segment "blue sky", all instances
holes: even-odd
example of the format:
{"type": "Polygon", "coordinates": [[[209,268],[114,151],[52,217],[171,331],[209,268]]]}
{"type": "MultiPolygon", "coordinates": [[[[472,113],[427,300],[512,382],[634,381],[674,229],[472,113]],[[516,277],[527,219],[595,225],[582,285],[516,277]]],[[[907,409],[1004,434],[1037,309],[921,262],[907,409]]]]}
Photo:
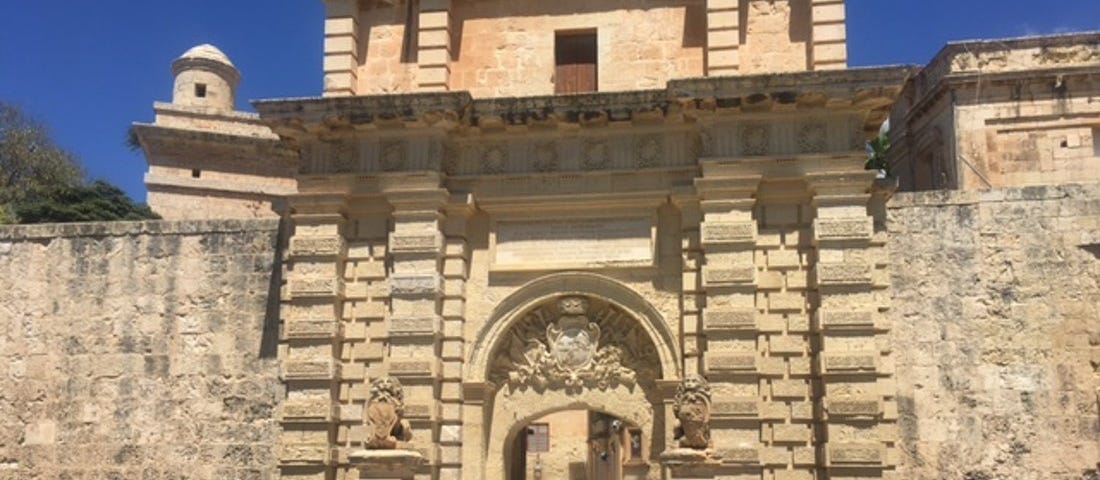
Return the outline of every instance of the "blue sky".
{"type": "MultiPolygon", "coordinates": [[[[321,92],[322,0],[68,0],[63,2],[35,0],[2,0],[0,7],[0,100],[16,103],[49,126],[59,144],[82,159],[91,178],[105,178],[144,202],[144,158],[124,147],[125,133],[131,121],[152,122],[152,102],[170,100],[172,81],[170,63],[178,55],[196,44],[213,43],[224,50],[244,74],[237,106],[250,111],[248,100],[280,97],[315,96],[321,92]]],[[[1042,2],[1023,0],[848,0],[850,65],[925,64],[948,41],[984,38],[997,38],[1100,29],[1100,0],[1062,0],[1042,2]]]]}

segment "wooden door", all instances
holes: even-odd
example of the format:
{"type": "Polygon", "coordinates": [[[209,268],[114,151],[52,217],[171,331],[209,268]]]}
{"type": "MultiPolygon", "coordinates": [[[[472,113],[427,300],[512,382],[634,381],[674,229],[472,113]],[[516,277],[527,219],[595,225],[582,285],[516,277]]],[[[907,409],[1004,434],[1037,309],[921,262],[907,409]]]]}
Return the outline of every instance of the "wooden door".
{"type": "Polygon", "coordinates": [[[583,34],[560,34],[556,37],[555,54],[556,69],[555,76],[555,93],[560,94],[585,93],[597,91],[598,82],[597,61],[597,45],[595,32],[583,34]]]}

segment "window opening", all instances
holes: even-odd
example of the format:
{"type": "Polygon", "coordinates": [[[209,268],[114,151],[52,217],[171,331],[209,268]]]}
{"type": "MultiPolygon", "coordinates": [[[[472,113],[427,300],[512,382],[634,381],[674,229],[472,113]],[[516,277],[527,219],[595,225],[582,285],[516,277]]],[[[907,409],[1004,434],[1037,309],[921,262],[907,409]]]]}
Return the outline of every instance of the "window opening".
{"type": "Polygon", "coordinates": [[[598,82],[597,35],[595,31],[589,32],[558,32],[555,39],[555,92],[559,94],[588,93],[597,91],[598,82]]]}
{"type": "Polygon", "coordinates": [[[191,177],[194,178],[200,178],[202,173],[200,169],[192,169],[191,173],[191,177]]]}
{"type": "Polygon", "coordinates": [[[527,427],[527,453],[545,453],[549,452],[549,424],[532,424],[527,427]]]}
{"type": "Polygon", "coordinates": [[[200,83],[195,85],[195,96],[198,98],[205,98],[207,94],[207,85],[200,83]]]}

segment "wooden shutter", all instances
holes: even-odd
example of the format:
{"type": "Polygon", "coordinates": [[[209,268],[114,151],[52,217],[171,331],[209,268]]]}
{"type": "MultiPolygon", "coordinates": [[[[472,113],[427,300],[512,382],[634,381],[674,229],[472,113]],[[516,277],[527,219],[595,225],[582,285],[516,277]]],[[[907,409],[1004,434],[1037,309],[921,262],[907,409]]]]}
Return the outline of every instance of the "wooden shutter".
{"type": "Polygon", "coordinates": [[[584,34],[558,34],[556,38],[555,53],[556,66],[555,83],[555,90],[557,94],[585,93],[597,91],[598,80],[597,63],[597,45],[595,32],[584,34]]]}

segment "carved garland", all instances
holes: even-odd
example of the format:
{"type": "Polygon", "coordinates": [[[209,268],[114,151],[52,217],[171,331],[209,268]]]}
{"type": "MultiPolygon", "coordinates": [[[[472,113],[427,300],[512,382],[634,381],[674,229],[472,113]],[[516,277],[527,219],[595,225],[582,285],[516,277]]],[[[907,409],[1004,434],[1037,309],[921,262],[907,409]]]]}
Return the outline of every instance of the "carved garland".
{"type": "Polygon", "coordinates": [[[534,310],[508,331],[490,371],[490,380],[494,383],[515,390],[532,389],[539,392],[551,389],[579,392],[585,388],[605,390],[619,386],[633,387],[640,381],[648,382],[656,378],[656,371],[651,361],[657,356],[649,337],[629,317],[609,305],[591,317],[588,312],[589,300],[582,297],[566,297],[559,300],[556,317],[552,308],[544,307],[534,310]]]}

